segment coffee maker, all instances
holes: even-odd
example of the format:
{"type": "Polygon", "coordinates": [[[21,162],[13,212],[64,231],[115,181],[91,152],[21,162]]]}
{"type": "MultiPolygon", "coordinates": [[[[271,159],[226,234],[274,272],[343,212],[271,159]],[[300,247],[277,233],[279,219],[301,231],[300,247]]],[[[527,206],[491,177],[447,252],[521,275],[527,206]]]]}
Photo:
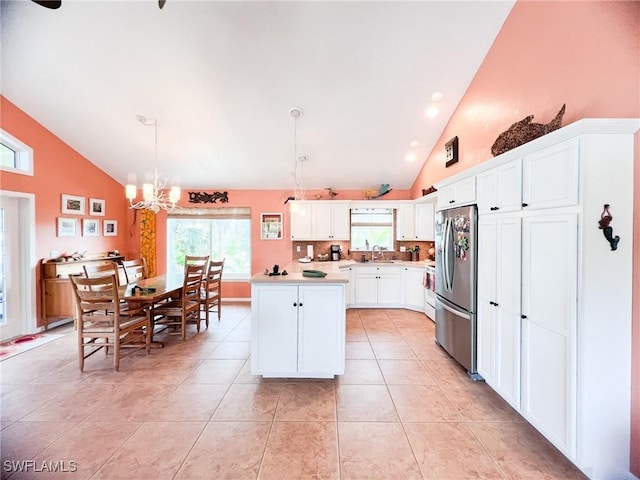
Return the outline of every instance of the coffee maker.
{"type": "Polygon", "coordinates": [[[342,257],[341,245],[331,245],[330,248],[330,259],[333,261],[337,261],[341,259],[342,257]]]}

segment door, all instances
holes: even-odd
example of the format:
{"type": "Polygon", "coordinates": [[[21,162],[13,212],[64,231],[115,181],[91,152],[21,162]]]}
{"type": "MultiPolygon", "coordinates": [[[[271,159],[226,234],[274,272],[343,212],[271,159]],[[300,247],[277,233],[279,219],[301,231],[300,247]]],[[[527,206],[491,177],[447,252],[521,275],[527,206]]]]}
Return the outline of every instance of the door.
{"type": "Polygon", "coordinates": [[[21,255],[19,234],[20,230],[19,221],[19,199],[1,196],[0,201],[0,334],[0,340],[4,340],[18,336],[23,333],[22,328],[24,314],[20,294],[20,281],[21,277],[20,262],[21,255]]]}
{"type": "Polygon", "coordinates": [[[564,214],[552,215],[547,213],[543,216],[523,218],[522,226],[522,415],[570,458],[575,458],[576,412],[576,361],[577,271],[577,214],[564,214]]]}
{"type": "Polygon", "coordinates": [[[312,286],[300,286],[299,290],[298,369],[298,373],[311,374],[331,373],[344,374],[345,311],[344,286],[340,285],[331,285],[323,286],[316,285],[312,286]]]}
{"type": "Polygon", "coordinates": [[[294,285],[283,285],[281,286],[253,286],[252,291],[252,373],[256,374],[265,373],[292,373],[297,371],[298,335],[298,287],[294,285]]]}
{"type": "Polygon", "coordinates": [[[472,206],[455,208],[443,212],[439,212],[436,225],[436,293],[465,311],[475,313],[476,303],[476,207],[472,206]]]}

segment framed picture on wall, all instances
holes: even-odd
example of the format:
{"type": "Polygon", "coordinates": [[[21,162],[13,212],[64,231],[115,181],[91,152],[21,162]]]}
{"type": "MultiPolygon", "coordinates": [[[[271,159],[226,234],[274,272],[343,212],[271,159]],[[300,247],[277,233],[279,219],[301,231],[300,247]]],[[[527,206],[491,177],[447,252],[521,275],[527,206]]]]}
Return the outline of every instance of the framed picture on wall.
{"type": "Polygon", "coordinates": [[[105,200],[101,199],[89,198],[89,215],[96,216],[105,216],[105,200]]]}
{"type": "Polygon", "coordinates": [[[57,237],[71,237],[76,236],[77,224],[77,219],[71,218],[58,217],[57,222],[57,237]]]}
{"type": "Polygon", "coordinates": [[[88,219],[86,218],[82,220],[83,230],[83,236],[89,237],[90,236],[99,236],[99,220],[95,219],[88,219]]]}
{"type": "Polygon", "coordinates": [[[85,215],[85,197],[76,196],[72,195],[62,194],[62,198],[61,213],[66,214],[85,215]]]}
{"type": "Polygon", "coordinates": [[[261,213],[261,224],[261,239],[277,240],[283,238],[283,217],[282,213],[261,213]]]}
{"type": "Polygon", "coordinates": [[[103,236],[117,236],[117,221],[115,220],[104,220],[103,223],[103,236]]]}

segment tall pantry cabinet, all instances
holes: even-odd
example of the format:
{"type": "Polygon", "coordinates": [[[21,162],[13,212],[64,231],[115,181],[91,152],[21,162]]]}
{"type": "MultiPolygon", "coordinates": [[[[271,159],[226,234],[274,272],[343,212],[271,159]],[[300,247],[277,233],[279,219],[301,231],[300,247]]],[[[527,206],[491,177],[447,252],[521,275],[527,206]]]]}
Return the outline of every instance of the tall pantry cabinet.
{"type": "Polygon", "coordinates": [[[478,371],[491,386],[591,479],[629,479],[630,440],[632,283],[634,134],[640,127],[639,119],[583,119],[537,139],[435,185],[439,189],[475,176],[479,217],[478,259],[478,371]],[[605,203],[611,207],[613,234],[621,238],[614,251],[599,226],[605,203]]]}

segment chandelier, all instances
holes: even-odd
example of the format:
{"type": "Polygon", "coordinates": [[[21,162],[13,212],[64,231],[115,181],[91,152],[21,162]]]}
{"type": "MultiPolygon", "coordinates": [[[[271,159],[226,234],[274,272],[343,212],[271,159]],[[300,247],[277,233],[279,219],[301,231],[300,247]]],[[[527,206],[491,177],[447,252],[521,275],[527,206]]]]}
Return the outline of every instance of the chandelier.
{"type": "Polygon", "coordinates": [[[176,186],[170,187],[168,195],[166,191],[166,181],[161,181],[159,175],[157,167],[158,159],[158,124],[157,120],[148,120],[140,115],[136,115],[137,120],[145,126],[153,126],[155,131],[155,162],[153,183],[144,183],[142,187],[143,200],[133,203],[137,195],[137,187],[133,184],[126,184],[126,197],[129,201],[131,209],[147,209],[157,213],[162,209],[167,210],[174,208],[179,200],[181,195],[181,189],[176,186]]]}

